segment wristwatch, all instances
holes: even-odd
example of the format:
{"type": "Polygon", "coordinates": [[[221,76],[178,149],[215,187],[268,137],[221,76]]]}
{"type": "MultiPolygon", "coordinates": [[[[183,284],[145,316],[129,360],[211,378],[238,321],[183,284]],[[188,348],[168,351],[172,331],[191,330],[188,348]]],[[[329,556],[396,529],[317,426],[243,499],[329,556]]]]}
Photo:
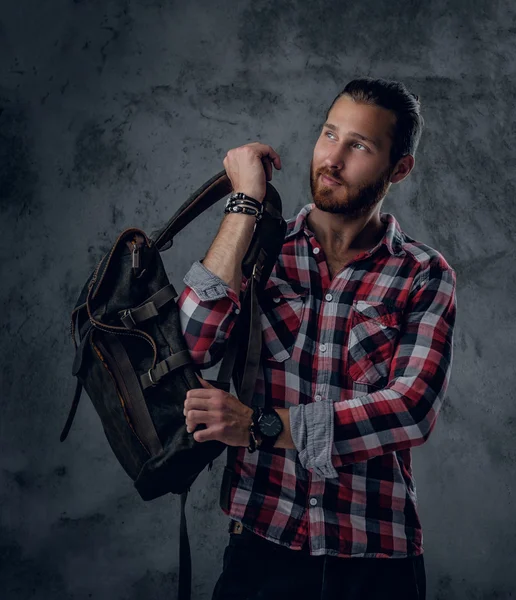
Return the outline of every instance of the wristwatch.
{"type": "Polygon", "coordinates": [[[262,440],[258,448],[267,450],[273,447],[277,439],[283,430],[283,424],[277,412],[271,408],[255,408],[253,414],[253,422],[255,430],[258,432],[262,440]]]}

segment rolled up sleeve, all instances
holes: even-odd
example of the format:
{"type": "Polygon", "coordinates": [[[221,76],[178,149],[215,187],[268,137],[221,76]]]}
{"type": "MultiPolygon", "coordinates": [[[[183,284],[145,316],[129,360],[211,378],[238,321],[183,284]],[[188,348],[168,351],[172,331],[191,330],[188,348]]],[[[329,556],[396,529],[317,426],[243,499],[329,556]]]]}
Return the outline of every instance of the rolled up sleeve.
{"type": "Polygon", "coordinates": [[[333,403],[329,401],[321,401],[316,403],[304,404],[290,407],[289,412],[291,435],[299,456],[299,461],[304,468],[312,470],[318,475],[325,478],[333,478],[339,475],[332,464],[333,424],[334,420],[333,403]]]}
{"type": "Polygon", "coordinates": [[[241,308],[240,298],[230,286],[204,266],[201,262],[196,261],[184,277],[185,288],[178,301],[178,305],[182,332],[193,360],[202,369],[208,368],[216,364],[222,357],[228,339],[241,308]]]}

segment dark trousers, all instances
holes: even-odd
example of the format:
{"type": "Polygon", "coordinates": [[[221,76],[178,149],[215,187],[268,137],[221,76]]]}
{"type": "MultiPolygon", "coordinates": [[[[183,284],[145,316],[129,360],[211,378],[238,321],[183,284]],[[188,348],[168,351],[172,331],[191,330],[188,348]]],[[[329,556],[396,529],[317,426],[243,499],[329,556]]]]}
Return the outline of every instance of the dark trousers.
{"type": "Polygon", "coordinates": [[[307,550],[292,550],[269,541],[244,528],[241,534],[231,533],[229,543],[224,552],[223,569],[214,589],[212,600],[333,600],[426,600],[426,579],[423,555],[412,558],[389,559],[385,558],[346,558],[330,556],[310,556],[307,550]]]}

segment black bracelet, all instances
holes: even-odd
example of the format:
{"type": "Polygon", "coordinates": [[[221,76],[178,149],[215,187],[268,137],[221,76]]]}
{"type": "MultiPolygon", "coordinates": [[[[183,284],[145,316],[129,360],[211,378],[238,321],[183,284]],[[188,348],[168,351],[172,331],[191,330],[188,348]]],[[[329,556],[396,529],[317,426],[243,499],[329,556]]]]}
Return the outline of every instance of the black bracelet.
{"type": "Polygon", "coordinates": [[[263,207],[263,204],[255,199],[241,192],[235,192],[230,195],[229,201],[238,200],[245,200],[256,207],[257,209],[261,211],[263,207]]]}
{"type": "Polygon", "coordinates": [[[261,214],[263,213],[263,204],[241,193],[231,194],[226,203],[226,208],[231,207],[229,206],[243,205],[254,208],[261,214]],[[246,197],[240,197],[244,195],[246,197]]]}
{"type": "Polygon", "coordinates": [[[224,212],[225,214],[232,213],[239,213],[251,215],[255,216],[258,222],[262,217],[262,213],[257,210],[256,208],[248,206],[236,204],[232,204],[230,205],[226,205],[224,212]]]}
{"type": "Polygon", "coordinates": [[[247,206],[253,208],[259,212],[262,212],[263,208],[262,205],[258,206],[256,204],[246,200],[240,200],[229,198],[226,203],[226,206],[234,206],[238,205],[247,206]]]}

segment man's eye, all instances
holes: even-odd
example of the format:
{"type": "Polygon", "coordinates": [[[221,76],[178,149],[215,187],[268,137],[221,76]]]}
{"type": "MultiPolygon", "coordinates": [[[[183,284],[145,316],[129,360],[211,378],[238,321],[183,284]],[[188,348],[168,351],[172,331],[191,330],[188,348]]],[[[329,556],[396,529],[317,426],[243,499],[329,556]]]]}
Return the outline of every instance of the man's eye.
{"type": "Polygon", "coordinates": [[[325,135],[328,137],[332,136],[331,137],[331,139],[335,139],[335,136],[333,132],[329,131],[327,131],[325,135]]]}
{"type": "Polygon", "coordinates": [[[360,146],[365,150],[367,151],[368,149],[366,147],[359,143],[355,143],[354,146],[360,146]]]}

